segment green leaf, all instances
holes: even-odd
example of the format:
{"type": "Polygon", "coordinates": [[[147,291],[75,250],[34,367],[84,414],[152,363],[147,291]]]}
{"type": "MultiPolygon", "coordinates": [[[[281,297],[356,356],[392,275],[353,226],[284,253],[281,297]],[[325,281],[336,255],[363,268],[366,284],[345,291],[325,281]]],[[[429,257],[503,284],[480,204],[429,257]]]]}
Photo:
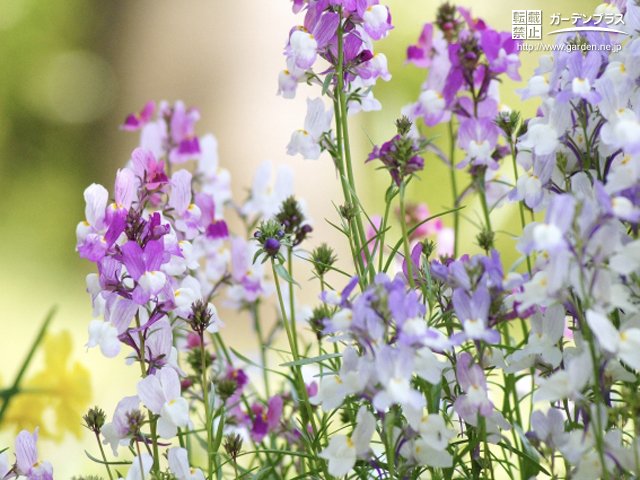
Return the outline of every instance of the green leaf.
{"type": "Polygon", "coordinates": [[[517,433],[521,441],[525,451],[524,452],[512,446],[502,442],[498,445],[521,457],[524,461],[524,466],[523,478],[531,478],[531,476],[535,477],[537,473],[542,472],[546,475],[550,476],[550,473],[540,465],[539,460],[540,458],[538,454],[533,448],[522,432],[522,431],[518,425],[513,425],[513,427],[517,433]],[[529,472],[527,477],[525,476],[525,472],[529,472]]]}
{"type": "Polygon", "coordinates": [[[91,461],[104,465],[129,465],[133,462],[127,461],[110,461],[106,462],[91,455],[88,451],[84,450],[84,451],[86,455],[91,461]]]}
{"type": "Polygon", "coordinates": [[[334,76],[334,74],[328,74],[325,79],[323,83],[322,90],[322,96],[326,95],[328,91],[334,76]]]}
{"type": "Polygon", "coordinates": [[[316,363],[320,363],[325,360],[330,359],[341,357],[343,355],[340,353],[330,353],[318,356],[309,358],[305,358],[294,361],[284,363],[279,366],[285,367],[300,366],[312,364],[316,363]]]}
{"type": "Polygon", "coordinates": [[[266,368],[243,355],[232,347],[229,347],[232,353],[242,361],[248,364],[253,366],[281,376],[293,382],[293,379],[284,373],[273,369],[266,368]]]}
{"type": "Polygon", "coordinates": [[[299,287],[301,286],[290,276],[288,271],[286,269],[282,264],[275,264],[274,262],[274,269],[279,277],[280,277],[288,283],[295,285],[299,287]]]}

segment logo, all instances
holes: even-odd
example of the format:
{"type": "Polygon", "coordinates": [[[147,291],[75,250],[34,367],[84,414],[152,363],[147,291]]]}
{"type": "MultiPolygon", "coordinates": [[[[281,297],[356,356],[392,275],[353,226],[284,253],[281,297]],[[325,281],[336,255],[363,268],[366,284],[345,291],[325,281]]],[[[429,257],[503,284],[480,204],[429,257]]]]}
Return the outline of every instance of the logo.
{"type": "MultiPolygon", "coordinates": [[[[571,16],[564,16],[559,13],[555,13],[551,15],[549,25],[557,27],[568,26],[565,28],[559,28],[549,32],[545,35],[550,35],[574,32],[600,32],[621,34],[628,35],[628,33],[614,27],[624,25],[624,21],[623,14],[619,13],[606,12],[604,13],[596,13],[589,15],[578,13],[572,13],[571,16]]],[[[542,10],[512,10],[512,39],[517,40],[542,40],[542,10]]]]}
{"type": "Polygon", "coordinates": [[[542,37],[542,10],[512,10],[512,39],[525,40],[540,40],[542,37]]]}

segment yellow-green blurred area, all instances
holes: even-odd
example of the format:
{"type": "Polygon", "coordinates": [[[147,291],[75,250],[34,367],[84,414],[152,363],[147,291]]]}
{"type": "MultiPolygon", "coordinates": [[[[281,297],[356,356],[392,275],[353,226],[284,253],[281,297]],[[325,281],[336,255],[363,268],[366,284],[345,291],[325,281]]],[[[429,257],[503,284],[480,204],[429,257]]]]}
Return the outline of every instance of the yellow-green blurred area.
{"type": "MultiPolygon", "coordinates": [[[[103,1],[91,0],[4,0],[0,2],[0,308],[0,389],[8,386],[50,306],[59,306],[50,332],[69,331],[73,347],[64,367],[47,369],[69,343],[62,337],[46,348],[54,360],[39,351],[27,379],[41,372],[82,377],[76,361],[90,372],[91,393],[79,403],[66,398],[68,405],[91,402],[101,405],[110,416],[119,397],[135,393],[136,370],[125,366],[123,358],[105,360],[96,349],[89,352],[83,347],[92,310],[83,279],[93,268],[74,253],[76,223],[84,217],[83,188],[95,181],[112,190],[115,169],[125,163],[139,136],[117,131],[126,114],[137,110],[149,99],[183,100],[201,110],[199,133],[213,132],[219,140],[221,164],[232,171],[236,200],[244,200],[254,167],[266,159],[292,166],[296,174],[295,191],[306,199],[315,227],[313,242],[346,243],[323,219],[337,220],[332,201],[338,204],[341,196],[331,160],[325,156],[316,162],[286,156],[285,147],[292,131],[303,126],[307,96],[319,96],[319,90],[303,87],[294,101],[275,96],[278,72],[284,67],[283,48],[290,28],[302,19],[293,15],[288,0],[191,0],[183,3],[170,0],[103,1]]],[[[379,84],[375,91],[385,110],[361,115],[352,121],[352,139],[359,192],[370,214],[382,213],[387,174],[363,164],[372,142],[381,143],[392,135],[401,107],[416,100],[426,72],[405,63],[406,46],[416,42],[425,21],[433,21],[438,0],[388,0],[396,29],[375,47],[387,55],[393,81],[379,84]]],[[[542,9],[545,24],[553,13],[590,13],[599,1],[515,0],[508,3],[459,1],[498,30],[511,30],[511,9],[542,9]]],[[[42,456],[52,460],[58,478],[69,478],[74,474],[94,470],[82,450],[96,451],[88,432],[77,438],[67,431],[60,444],[48,439],[41,443],[42,456]]],[[[434,214],[452,207],[447,167],[433,156],[428,156],[422,178],[411,186],[411,199],[426,202],[434,214]]],[[[480,207],[470,198],[464,212],[461,251],[476,252],[474,223],[480,219],[480,207]]],[[[229,315],[223,335],[234,348],[256,349],[246,343],[250,321],[229,315]]],[[[535,114],[536,100],[521,102],[514,89],[523,86],[507,80],[501,87],[502,102],[526,116],[535,114]]],[[[518,235],[519,231],[515,208],[508,207],[494,213],[494,229],[518,235]]],[[[498,245],[504,252],[507,267],[515,260],[513,237],[499,232],[498,245]]],[[[522,78],[530,77],[537,63],[537,53],[522,53],[522,78]]],[[[0,437],[0,450],[11,443],[15,425],[3,425],[0,437]]],[[[47,410],[42,429],[56,430],[56,409],[47,410]]],[[[447,148],[445,128],[426,131],[443,148],[447,148]]],[[[82,419],[66,412],[65,423],[76,430],[82,419]]],[[[47,401],[59,403],[60,392],[53,392],[47,401]]],[[[459,182],[466,185],[465,173],[460,171],[459,182]]],[[[346,261],[346,246],[337,249],[346,261]]]]}

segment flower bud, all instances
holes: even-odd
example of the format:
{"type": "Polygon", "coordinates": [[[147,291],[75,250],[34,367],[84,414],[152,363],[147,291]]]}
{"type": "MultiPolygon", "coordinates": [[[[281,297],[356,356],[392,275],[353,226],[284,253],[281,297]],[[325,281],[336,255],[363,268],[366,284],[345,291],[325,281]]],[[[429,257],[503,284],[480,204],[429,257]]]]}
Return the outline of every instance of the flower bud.
{"type": "Polygon", "coordinates": [[[83,417],[85,427],[96,434],[100,432],[106,420],[105,412],[99,407],[95,406],[89,410],[83,417]]]}
{"type": "Polygon", "coordinates": [[[226,452],[233,460],[235,462],[242,449],[243,442],[242,437],[238,434],[230,434],[225,437],[223,445],[226,452]]]}
{"type": "Polygon", "coordinates": [[[322,277],[331,270],[332,265],[336,262],[337,258],[332,247],[325,243],[322,243],[321,245],[313,250],[311,256],[314,267],[314,271],[318,277],[322,277]]]}

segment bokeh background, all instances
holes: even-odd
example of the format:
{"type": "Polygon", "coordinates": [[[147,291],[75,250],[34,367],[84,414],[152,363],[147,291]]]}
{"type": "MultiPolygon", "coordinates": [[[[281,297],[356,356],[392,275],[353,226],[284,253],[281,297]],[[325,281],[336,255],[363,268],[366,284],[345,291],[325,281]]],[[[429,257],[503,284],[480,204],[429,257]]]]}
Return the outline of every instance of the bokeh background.
{"type": "MultiPolygon", "coordinates": [[[[111,413],[119,397],[135,392],[135,369],[127,369],[122,359],[106,361],[97,350],[87,352],[84,346],[91,309],[83,280],[92,267],[74,253],[76,223],[83,218],[83,189],[94,181],[111,189],[116,168],[124,164],[139,138],[117,129],[127,113],[138,110],[148,99],[182,100],[201,109],[200,134],[211,131],[219,138],[221,165],[231,170],[236,198],[242,201],[251,182],[251,171],[265,159],[290,165],[296,173],[295,190],[306,199],[315,227],[313,243],[342,241],[323,218],[337,218],[330,201],[341,202],[331,160],[326,156],[315,162],[286,156],[285,147],[292,131],[302,126],[306,109],[305,97],[318,94],[303,87],[294,101],[276,96],[277,75],[284,65],[282,52],[289,29],[298,23],[287,0],[188,0],[148,0],[100,2],[96,0],[2,0],[0,10],[0,389],[8,387],[47,310],[53,305],[59,306],[51,332],[70,331],[73,345],[69,369],[77,362],[90,371],[91,391],[84,396],[111,413]]],[[[393,80],[379,85],[375,91],[385,110],[359,115],[352,125],[359,191],[370,213],[381,213],[387,176],[363,164],[372,142],[379,143],[389,137],[401,108],[416,99],[426,72],[404,63],[406,46],[417,40],[424,22],[433,20],[439,0],[388,0],[396,29],[375,48],[387,55],[393,80]]],[[[546,24],[552,13],[590,13],[599,2],[580,0],[516,0],[509,2],[475,2],[459,1],[495,28],[511,30],[511,9],[542,9],[546,24]]],[[[82,450],[96,451],[90,435],[65,433],[60,439],[41,441],[42,456],[53,461],[58,479],[93,470],[82,450]]],[[[433,213],[451,207],[446,168],[435,157],[428,157],[421,181],[412,184],[412,199],[427,202],[433,213]]],[[[256,345],[245,343],[248,319],[230,317],[223,334],[229,343],[251,356],[256,345]]],[[[494,214],[494,229],[502,231],[498,243],[508,252],[514,247],[510,233],[518,233],[514,212],[508,208],[494,214]]],[[[524,84],[506,81],[502,88],[502,102],[528,115],[535,114],[535,101],[521,102],[514,90],[524,84]]],[[[522,53],[522,75],[526,80],[537,64],[537,53],[522,53]]],[[[0,450],[12,444],[15,425],[4,425],[0,434],[0,450]]],[[[464,228],[461,251],[474,251],[471,229],[464,228]]],[[[467,226],[478,218],[479,206],[471,202],[465,212],[467,226]]],[[[36,373],[45,363],[41,351],[30,369],[36,373]]],[[[435,129],[428,133],[445,143],[444,131],[435,129]]],[[[47,401],[62,394],[65,404],[73,405],[73,398],[64,398],[65,392],[57,391],[47,401]]],[[[65,348],[54,343],[52,356],[65,348]]],[[[83,396],[67,388],[66,395],[83,396]]]]}

